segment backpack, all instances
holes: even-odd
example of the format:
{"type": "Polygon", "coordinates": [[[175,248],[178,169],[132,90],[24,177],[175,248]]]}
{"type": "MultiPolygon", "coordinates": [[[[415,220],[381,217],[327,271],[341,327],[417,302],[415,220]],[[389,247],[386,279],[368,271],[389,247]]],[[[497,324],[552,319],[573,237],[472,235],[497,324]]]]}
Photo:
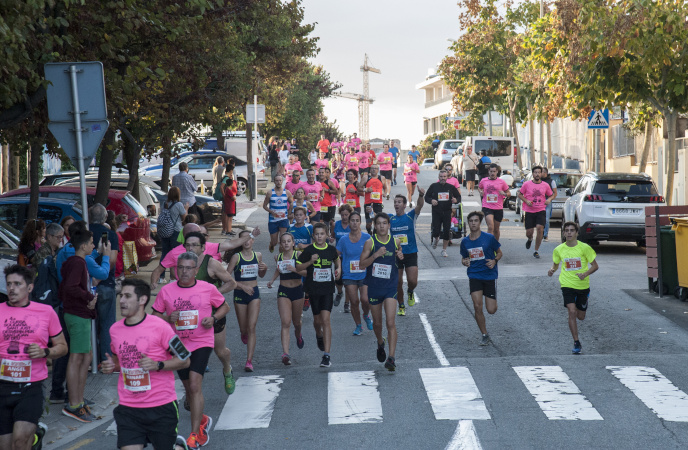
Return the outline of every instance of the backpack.
{"type": "Polygon", "coordinates": [[[59,284],[57,276],[57,270],[54,257],[49,255],[37,266],[37,275],[34,281],[34,286],[31,295],[31,300],[39,303],[46,304],[54,308],[59,307],[60,303],[58,296],[58,292],[59,284]]]}
{"type": "Polygon", "coordinates": [[[213,198],[218,201],[222,201],[223,199],[223,194],[221,188],[221,183],[223,182],[220,182],[215,188],[215,189],[213,192],[213,198]]]}
{"type": "Polygon", "coordinates": [[[174,233],[174,226],[175,222],[171,216],[170,210],[168,207],[164,206],[158,217],[157,224],[157,231],[159,236],[163,238],[167,238],[171,237],[174,233]]]}

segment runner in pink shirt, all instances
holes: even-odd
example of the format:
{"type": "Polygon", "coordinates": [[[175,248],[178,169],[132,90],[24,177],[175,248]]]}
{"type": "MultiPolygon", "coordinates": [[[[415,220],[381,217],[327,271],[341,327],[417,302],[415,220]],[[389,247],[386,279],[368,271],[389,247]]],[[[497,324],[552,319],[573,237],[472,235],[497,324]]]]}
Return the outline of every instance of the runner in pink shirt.
{"type": "Polygon", "coordinates": [[[492,163],[489,168],[489,177],[482,179],[479,183],[478,187],[482,200],[482,208],[488,228],[488,233],[494,235],[495,239],[499,242],[500,232],[500,225],[503,219],[503,204],[506,197],[509,196],[509,187],[506,182],[497,176],[500,170],[499,165],[492,163]]]}
{"type": "Polygon", "coordinates": [[[34,271],[16,264],[5,267],[4,273],[7,289],[8,301],[0,304],[0,382],[3,413],[0,423],[0,447],[4,449],[17,448],[27,449],[35,447],[35,435],[41,441],[48,427],[43,426],[36,432],[43,411],[44,397],[42,389],[43,382],[48,376],[46,358],[57,359],[67,353],[67,344],[57,315],[51,306],[30,301],[29,295],[34,283],[34,271]]]}
{"type": "Polygon", "coordinates": [[[179,256],[177,264],[179,279],[162,287],[158,293],[152,308],[153,314],[169,323],[171,328],[176,331],[185,347],[191,352],[189,367],[178,371],[178,375],[184,386],[191,413],[191,434],[187,441],[190,447],[207,444],[209,431],[212,427],[212,419],[203,413],[204,400],[202,389],[203,376],[214,346],[214,334],[213,325],[230,311],[230,307],[226,303],[224,297],[213,284],[195,279],[199,267],[198,255],[188,251],[179,256]],[[213,306],[216,310],[213,314],[213,306]]]}
{"type": "Polygon", "coordinates": [[[404,166],[404,178],[407,189],[409,205],[410,209],[414,207],[412,202],[413,196],[417,182],[417,174],[420,172],[418,164],[414,162],[413,157],[410,155],[407,156],[407,161],[404,166]]]}
{"type": "Polygon", "coordinates": [[[114,409],[113,414],[117,427],[118,447],[143,446],[149,441],[156,448],[185,448],[185,439],[176,433],[178,422],[177,396],[175,390],[175,379],[173,371],[187,369],[190,363],[190,358],[182,360],[172,352],[170,342],[177,336],[168,323],[158,317],[146,314],[145,309],[151,298],[151,290],[149,285],[140,279],[128,278],[123,281],[119,305],[123,319],[117,322],[110,328],[112,356],[108,355],[101,365],[101,371],[106,374],[112,373],[119,364],[120,374],[118,381],[119,406],[114,409]]]}
{"type": "Polygon", "coordinates": [[[299,187],[305,187],[306,182],[300,180],[301,175],[301,171],[293,171],[291,178],[287,181],[285,185],[285,189],[293,195],[299,187]]]}
{"type": "Polygon", "coordinates": [[[329,160],[326,159],[326,154],[321,152],[319,153],[319,157],[315,162],[315,166],[317,172],[320,168],[329,166],[329,160]]]}
{"type": "Polygon", "coordinates": [[[393,176],[392,171],[394,159],[394,155],[389,152],[389,148],[388,144],[384,144],[383,150],[384,151],[377,156],[377,160],[380,166],[380,174],[385,177],[387,185],[387,198],[389,201],[389,194],[391,187],[391,181],[393,176]]]}
{"type": "Polygon", "coordinates": [[[307,172],[307,182],[302,186],[306,196],[306,200],[311,203],[316,212],[314,218],[314,222],[320,221],[321,200],[322,202],[324,195],[322,184],[316,180],[316,173],[314,169],[309,169],[307,172]]]}
{"type": "Polygon", "coordinates": [[[550,185],[542,182],[541,178],[542,172],[541,166],[535,166],[532,170],[532,179],[524,183],[520,189],[518,195],[522,202],[522,207],[525,213],[525,224],[527,240],[525,248],[530,249],[532,243],[534,227],[537,229],[536,244],[533,256],[536,258],[541,258],[538,251],[543,238],[546,219],[546,207],[555,197],[550,185]]]}
{"type": "Polygon", "coordinates": [[[349,149],[349,153],[345,156],[344,160],[346,164],[346,170],[355,170],[358,174],[359,168],[359,159],[355,149],[352,145],[349,149]]]}
{"type": "Polygon", "coordinates": [[[350,140],[351,143],[355,145],[356,150],[360,150],[361,142],[362,142],[360,138],[357,137],[357,133],[353,133],[353,137],[350,140]]]}
{"type": "Polygon", "coordinates": [[[289,161],[290,162],[285,165],[285,173],[287,177],[291,177],[292,174],[294,170],[303,171],[303,169],[299,161],[296,160],[296,156],[294,155],[290,155],[289,157],[289,161]]]}
{"type": "Polygon", "coordinates": [[[370,154],[364,150],[359,150],[357,154],[359,167],[359,174],[361,177],[363,173],[369,173],[370,163],[370,154]]]}

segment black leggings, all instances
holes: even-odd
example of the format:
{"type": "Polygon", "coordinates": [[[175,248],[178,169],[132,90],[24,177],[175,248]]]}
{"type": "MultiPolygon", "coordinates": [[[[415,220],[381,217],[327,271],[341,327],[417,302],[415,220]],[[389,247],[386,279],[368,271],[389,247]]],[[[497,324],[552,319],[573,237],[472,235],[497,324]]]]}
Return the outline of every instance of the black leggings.
{"type": "Polygon", "coordinates": [[[440,237],[440,229],[442,229],[442,240],[450,240],[451,216],[451,210],[444,211],[434,208],[432,210],[432,238],[440,237]]]}

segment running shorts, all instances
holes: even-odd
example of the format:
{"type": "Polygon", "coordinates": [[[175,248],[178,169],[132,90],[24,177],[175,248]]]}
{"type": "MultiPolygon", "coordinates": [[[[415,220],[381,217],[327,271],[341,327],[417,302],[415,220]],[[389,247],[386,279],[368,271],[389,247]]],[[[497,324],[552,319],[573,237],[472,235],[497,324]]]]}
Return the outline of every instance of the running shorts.
{"type": "Polygon", "coordinates": [[[0,380],[0,435],[13,434],[13,424],[20,421],[27,422],[37,425],[43,411],[44,400],[41,381],[28,383],[19,383],[2,380],[0,380]]]}
{"type": "Polygon", "coordinates": [[[380,173],[380,175],[386,178],[386,180],[392,180],[393,176],[392,170],[381,170],[380,173]]]}
{"type": "Polygon", "coordinates": [[[493,215],[493,220],[501,223],[503,219],[503,209],[494,209],[482,207],[482,211],[484,215],[484,216],[491,215],[493,215]]]}
{"type": "Polygon", "coordinates": [[[244,291],[240,289],[234,289],[234,303],[237,304],[248,305],[252,301],[256,299],[260,298],[260,291],[257,285],[254,289],[253,294],[248,294],[244,291]]]}
{"type": "Polygon", "coordinates": [[[322,217],[322,213],[321,211],[317,211],[311,219],[310,218],[311,223],[320,222],[322,217]]]}
{"type": "Polygon", "coordinates": [[[367,173],[369,173],[369,167],[365,167],[367,168],[360,168],[359,170],[360,174],[367,173]]]}
{"type": "Polygon", "coordinates": [[[91,350],[91,320],[67,313],[65,313],[64,318],[70,338],[69,345],[69,349],[70,353],[80,353],[78,354],[89,353],[91,350]]]}
{"type": "Polygon", "coordinates": [[[152,444],[154,449],[173,449],[176,440],[178,420],[178,406],[176,401],[155,407],[143,408],[136,408],[120,405],[114,409],[113,414],[117,427],[117,444],[118,448],[129,446],[152,444]]]}
{"type": "Polygon", "coordinates": [[[536,227],[536,225],[545,226],[546,220],[546,211],[545,210],[534,213],[525,212],[525,229],[531,229],[536,227]]]}
{"type": "Polygon", "coordinates": [[[575,289],[566,287],[561,288],[564,300],[564,306],[570,303],[575,303],[577,309],[581,311],[586,311],[588,306],[588,301],[589,297],[590,289],[580,290],[575,289]]]}
{"type": "Polygon", "coordinates": [[[411,267],[418,267],[418,256],[417,252],[413,252],[415,253],[403,254],[404,259],[402,260],[396,257],[396,264],[399,270],[406,268],[411,267]]]}
{"type": "Polygon", "coordinates": [[[496,300],[496,280],[487,280],[473,279],[469,279],[469,285],[471,293],[479,291],[483,291],[483,296],[496,300]]]}
{"type": "Polygon", "coordinates": [[[218,334],[220,333],[225,329],[227,320],[225,315],[223,318],[219,319],[215,322],[213,326],[214,330],[214,334],[218,334]]]}
{"type": "Polygon", "coordinates": [[[292,301],[300,300],[304,298],[304,288],[302,284],[295,287],[286,287],[280,284],[278,288],[277,298],[282,297],[287,298],[292,301]]]}
{"type": "Polygon", "coordinates": [[[273,234],[278,233],[278,232],[280,228],[284,228],[285,230],[289,228],[289,223],[288,219],[282,219],[282,220],[274,222],[268,222],[268,228],[269,234],[273,234]]]}
{"type": "Polygon", "coordinates": [[[342,279],[344,287],[345,286],[355,285],[356,287],[367,286],[365,283],[365,279],[356,280],[346,279],[342,279]]]}
{"type": "Polygon", "coordinates": [[[310,294],[309,300],[311,305],[313,315],[319,315],[323,311],[332,311],[334,301],[333,296],[333,292],[328,294],[310,294]]]}
{"type": "Polygon", "coordinates": [[[190,367],[176,371],[181,381],[189,380],[189,375],[191,371],[199,374],[204,375],[210,356],[213,351],[213,347],[201,347],[191,352],[190,359],[190,367]]]}
{"type": "Polygon", "coordinates": [[[476,174],[476,170],[474,169],[470,170],[466,170],[466,181],[474,181],[475,179],[476,174]]]}
{"type": "Polygon", "coordinates": [[[388,298],[397,299],[397,290],[395,286],[393,289],[378,291],[370,287],[368,292],[369,300],[370,305],[374,305],[372,306],[383,304],[384,300],[388,298]]]}

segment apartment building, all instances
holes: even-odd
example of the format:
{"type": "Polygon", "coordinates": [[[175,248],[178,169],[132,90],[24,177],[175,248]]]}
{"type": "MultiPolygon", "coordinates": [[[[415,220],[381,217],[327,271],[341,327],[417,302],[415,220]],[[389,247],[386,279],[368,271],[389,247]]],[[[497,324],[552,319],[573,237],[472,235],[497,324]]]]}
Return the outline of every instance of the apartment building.
{"type": "Polygon", "coordinates": [[[417,84],[415,89],[424,91],[425,95],[425,100],[423,112],[423,137],[443,130],[445,117],[451,115],[452,107],[452,95],[449,89],[445,84],[442,76],[436,73],[436,69],[428,69],[428,74],[423,82],[417,84]]]}

